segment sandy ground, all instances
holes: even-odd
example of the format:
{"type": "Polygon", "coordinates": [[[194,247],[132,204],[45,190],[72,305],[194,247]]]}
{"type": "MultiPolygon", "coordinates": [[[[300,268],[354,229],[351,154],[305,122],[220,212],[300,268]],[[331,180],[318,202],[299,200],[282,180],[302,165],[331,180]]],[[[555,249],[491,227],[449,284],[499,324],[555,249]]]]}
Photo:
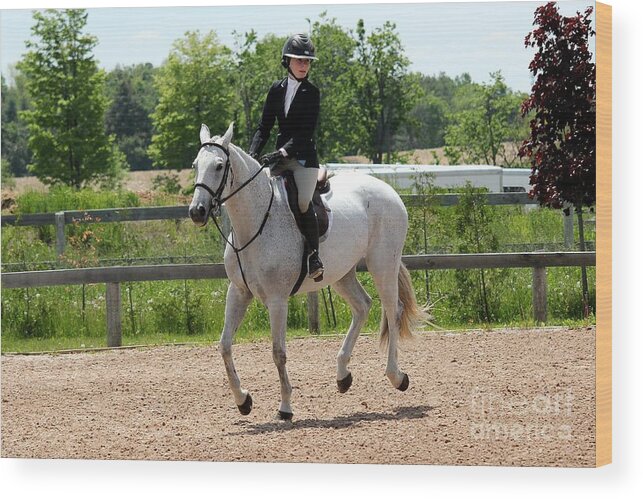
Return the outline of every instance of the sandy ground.
{"type": "Polygon", "coordinates": [[[384,375],[385,361],[373,336],[360,337],[351,362],[354,384],[345,395],[337,392],[335,381],[335,358],[341,338],[296,339],[288,342],[288,365],[293,387],[294,420],[290,424],[274,420],[279,402],[278,380],[269,341],[235,346],[234,354],[243,386],[252,392],[255,407],[249,416],[241,416],[234,404],[216,346],[178,346],[72,354],[28,356],[2,356],[2,457],[351,463],[558,466],[593,466],[595,449],[594,347],[595,329],[552,328],[535,330],[501,330],[458,333],[421,333],[400,352],[401,367],[410,375],[411,385],[405,393],[393,389],[384,375]]]}

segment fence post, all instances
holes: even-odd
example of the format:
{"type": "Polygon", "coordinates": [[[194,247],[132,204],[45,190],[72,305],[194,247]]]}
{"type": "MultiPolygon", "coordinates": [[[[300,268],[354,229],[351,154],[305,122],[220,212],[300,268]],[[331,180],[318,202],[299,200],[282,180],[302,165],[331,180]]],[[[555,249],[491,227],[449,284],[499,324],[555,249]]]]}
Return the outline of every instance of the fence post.
{"type": "Polygon", "coordinates": [[[569,213],[567,216],[563,210],[564,244],[566,249],[571,249],[574,245],[574,228],[573,213],[572,206],[566,204],[564,208],[569,209],[569,213]]]}
{"type": "Polygon", "coordinates": [[[309,292],[307,295],[308,317],[309,321],[309,332],[316,335],[320,333],[319,305],[319,300],[317,292],[309,292]]]}
{"type": "Polygon", "coordinates": [[[532,270],[532,301],[534,313],[534,319],[536,323],[546,323],[547,319],[547,276],[546,267],[534,267],[532,270]]]}
{"type": "Polygon", "coordinates": [[[60,257],[64,253],[65,247],[65,213],[61,211],[55,213],[56,237],[56,246],[57,256],[60,257]]]}
{"type": "Polygon", "coordinates": [[[107,322],[107,347],[120,347],[122,343],[121,306],[121,302],[120,283],[116,282],[106,283],[106,300],[107,322]]]}

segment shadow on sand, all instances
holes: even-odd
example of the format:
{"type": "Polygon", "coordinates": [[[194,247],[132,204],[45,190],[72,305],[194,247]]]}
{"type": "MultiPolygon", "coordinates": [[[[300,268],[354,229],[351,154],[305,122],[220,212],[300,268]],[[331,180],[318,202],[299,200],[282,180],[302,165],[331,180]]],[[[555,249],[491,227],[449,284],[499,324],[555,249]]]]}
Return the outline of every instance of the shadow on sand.
{"type": "Polygon", "coordinates": [[[358,412],[351,415],[337,417],[332,419],[313,419],[295,420],[291,422],[287,422],[278,420],[259,424],[253,424],[244,420],[233,423],[238,426],[246,426],[245,430],[228,434],[232,436],[245,435],[256,435],[273,432],[282,432],[300,429],[315,428],[344,429],[363,422],[388,421],[394,421],[418,419],[426,417],[428,412],[435,408],[427,405],[422,406],[406,407],[401,407],[394,409],[392,413],[372,412],[358,412]]]}

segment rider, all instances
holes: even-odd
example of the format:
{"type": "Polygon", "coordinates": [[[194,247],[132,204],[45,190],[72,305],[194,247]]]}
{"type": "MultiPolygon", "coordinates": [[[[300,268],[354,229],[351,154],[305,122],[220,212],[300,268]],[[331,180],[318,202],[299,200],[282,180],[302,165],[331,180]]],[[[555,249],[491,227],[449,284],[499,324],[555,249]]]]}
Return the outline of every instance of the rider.
{"type": "Polygon", "coordinates": [[[303,234],[312,250],[308,256],[308,276],[319,279],[323,274],[324,268],[319,256],[319,235],[317,217],[311,202],[316,185],[319,166],[315,142],[313,136],[317,124],[320,107],[320,91],[307,79],[312,60],[317,60],[313,43],[306,34],[297,34],[288,38],[283,48],[281,65],[288,70],[288,76],[270,87],[263,109],[261,120],[250,145],[249,154],[257,160],[268,139],[276,118],[280,127],[276,142],[276,150],[261,157],[260,162],[269,166],[273,175],[288,170],[292,171],[298,191],[298,205],[302,216],[303,234]]]}

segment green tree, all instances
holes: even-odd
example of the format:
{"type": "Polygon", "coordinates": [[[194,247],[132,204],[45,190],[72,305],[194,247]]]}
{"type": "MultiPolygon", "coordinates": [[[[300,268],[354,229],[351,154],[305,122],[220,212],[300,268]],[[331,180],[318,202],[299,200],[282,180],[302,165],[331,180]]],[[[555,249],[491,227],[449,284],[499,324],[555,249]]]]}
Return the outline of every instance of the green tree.
{"type": "Polygon", "coordinates": [[[457,98],[458,91],[461,87],[472,84],[471,77],[466,73],[452,78],[441,72],[436,76],[429,76],[414,72],[411,76],[415,79],[420,90],[417,101],[406,117],[396,138],[396,146],[397,150],[443,147],[445,142],[444,138],[448,124],[448,116],[462,105],[457,98]]]}
{"type": "Polygon", "coordinates": [[[427,93],[431,94],[443,99],[451,105],[454,100],[457,91],[460,87],[471,84],[472,82],[471,76],[467,73],[451,78],[443,72],[441,72],[436,76],[422,76],[421,84],[427,93]]]}
{"type": "Polygon", "coordinates": [[[394,136],[409,111],[413,106],[419,95],[419,90],[413,78],[406,73],[410,62],[404,55],[404,49],[397,33],[395,24],[388,21],[367,36],[364,21],[360,19],[357,26],[357,66],[353,74],[353,83],[358,93],[358,100],[357,104],[361,111],[360,125],[365,129],[366,141],[363,150],[375,164],[381,164],[385,153],[389,161],[391,156],[394,136]]]}
{"type": "Polygon", "coordinates": [[[426,90],[421,83],[423,79],[422,75],[416,74],[414,76],[421,90],[415,106],[409,111],[400,129],[396,144],[398,149],[416,149],[440,147],[444,144],[444,136],[449,108],[447,100],[426,90]]]}
{"type": "Polygon", "coordinates": [[[462,86],[456,93],[458,101],[456,105],[464,110],[455,111],[449,115],[450,124],[447,128],[445,136],[445,153],[451,164],[462,162],[510,167],[519,166],[524,163],[518,155],[518,150],[523,139],[528,134],[526,121],[520,116],[520,109],[524,96],[512,92],[505,84],[501,73],[492,73],[492,82],[488,84],[462,86]]]}
{"type": "Polygon", "coordinates": [[[317,146],[321,161],[338,161],[341,156],[355,152],[364,146],[366,139],[365,130],[361,125],[361,116],[363,111],[358,105],[358,94],[352,82],[355,78],[353,74],[358,68],[355,59],[356,42],[351,33],[339,26],[334,18],[328,19],[324,11],[312,25],[311,36],[315,43],[318,60],[313,63],[310,79],[319,87],[321,92],[320,117],[317,132],[317,146]]]}
{"type": "MultiPolygon", "coordinates": [[[[556,208],[564,208],[565,202],[574,207],[578,217],[580,245],[581,251],[585,251],[584,230],[582,212],[583,206],[592,207],[596,200],[596,68],[590,48],[590,38],[595,35],[592,18],[593,7],[587,7],[584,13],[577,12],[575,16],[563,17],[554,1],[537,8],[534,14],[534,30],[528,34],[525,40],[525,47],[536,48],[536,52],[529,68],[535,79],[530,96],[522,105],[523,115],[532,114],[529,137],[523,144],[520,152],[529,162],[532,169],[532,196],[536,197],[541,205],[556,208]]],[[[589,293],[586,268],[582,266],[583,297],[585,317],[589,315],[589,293]]]]}
{"type": "MultiPolygon", "coordinates": [[[[457,240],[457,252],[462,253],[474,253],[497,252],[499,248],[499,242],[491,228],[492,210],[486,204],[483,189],[473,187],[468,181],[458,203],[454,209],[456,218],[457,240]]],[[[474,320],[480,320],[487,323],[491,322],[494,317],[490,303],[490,285],[493,278],[499,276],[501,271],[484,269],[476,270],[456,270],[455,275],[458,286],[458,301],[469,305],[475,312],[474,320]]]]}
{"type": "Polygon", "coordinates": [[[2,102],[1,121],[1,129],[2,141],[1,158],[3,175],[24,176],[29,172],[27,168],[32,156],[28,146],[28,131],[26,123],[20,118],[19,113],[30,108],[30,100],[26,89],[24,76],[18,72],[12,71],[14,84],[7,87],[4,76],[1,77],[1,98],[2,102]]]}
{"type": "Polygon", "coordinates": [[[25,76],[28,91],[32,98],[32,109],[21,112],[21,117],[26,121],[29,132],[29,147],[34,155],[28,169],[46,184],[64,183],[77,189],[94,181],[111,182],[119,178],[123,165],[123,158],[114,145],[114,139],[105,132],[104,122],[108,101],[105,95],[105,73],[98,68],[91,52],[97,43],[96,37],[83,33],[87,20],[87,11],[77,9],[49,10],[33,13],[35,24],[32,28],[33,39],[26,43],[29,50],[18,64],[18,68],[25,76]]]}
{"type": "Polygon", "coordinates": [[[284,77],[285,69],[280,65],[282,48],[287,37],[280,37],[270,34],[259,40],[255,31],[253,30],[243,35],[235,32],[235,54],[236,69],[234,72],[235,86],[241,106],[239,124],[239,129],[235,135],[237,144],[248,148],[260,119],[269,84],[284,77]]]}
{"type": "Polygon", "coordinates": [[[106,127],[108,132],[115,135],[119,148],[125,155],[131,170],[149,170],[152,166],[152,162],[147,152],[153,132],[151,115],[158,102],[158,95],[154,86],[154,78],[155,68],[149,63],[122,67],[118,66],[107,75],[107,91],[111,104],[106,116],[106,127]]]}
{"type": "MultiPolygon", "coordinates": [[[[437,203],[435,183],[435,174],[423,172],[414,176],[413,181],[413,192],[418,195],[418,204],[409,209],[409,229],[405,246],[409,247],[412,254],[430,254],[429,243],[431,235],[435,233],[434,227],[437,220],[437,203]]],[[[428,268],[424,272],[426,303],[430,303],[430,282],[428,268]]]]}
{"type": "Polygon", "coordinates": [[[233,71],[233,63],[231,50],[220,43],[215,32],[211,31],[202,36],[197,32],[186,32],[185,37],[176,41],[168,58],[159,70],[155,78],[155,84],[159,93],[159,102],[152,116],[153,123],[156,131],[149,149],[149,153],[156,167],[181,169],[189,165],[193,159],[199,145],[198,131],[201,124],[206,123],[214,133],[223,133],[234,118],[238,104],[233,71]]]}

